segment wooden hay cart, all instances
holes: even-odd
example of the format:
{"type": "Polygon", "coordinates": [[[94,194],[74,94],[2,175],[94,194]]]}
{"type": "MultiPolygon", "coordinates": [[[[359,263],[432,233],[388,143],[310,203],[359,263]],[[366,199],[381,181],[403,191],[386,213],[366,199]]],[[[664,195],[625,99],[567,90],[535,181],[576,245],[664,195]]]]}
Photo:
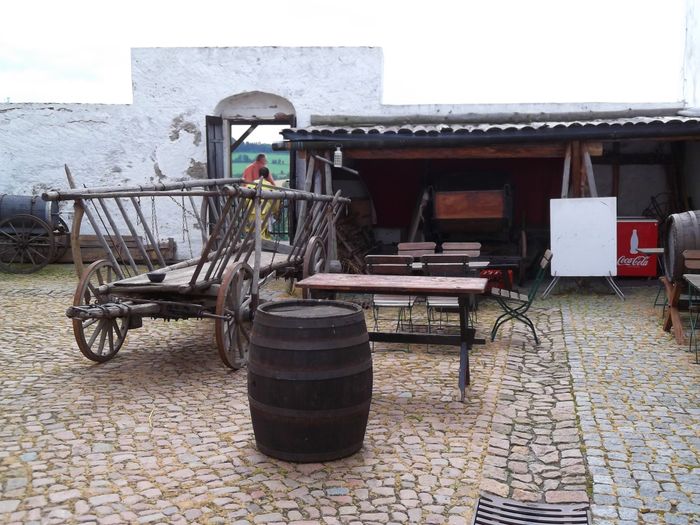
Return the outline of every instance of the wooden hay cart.
{"type": "Polygon", "coordinates": [[[77,188],[66,166],[71,190],[46,192],[42,197],[49,201],[74,201],[75,210],[71,241],[76,269],[80,277],[71,307],[65,313],[72,321],[74,333],[79,349],[87,358],[100,363],[112,359],[124,343],[129,330],[141,327],[144,316],[169,320],[191,318],[214,318],[217,352],[229,368],[238,369],[246,364],[252,318],[260,300],[260,286],[274,276],[297,277],[328,270],[328,244],[334,233],[336,219],[349,200],[341,197],[339,191],[335,196],[250,184],[238,179],[216,179],[124,188],[77,188]],[[199,256],[168,266],[158,248],[155,200],[165,199],[176,203],[194,219],[203,234],[203,247],[199,256]],[[281,244],[265,241],[272,251],[263,251],[263,237],[278,210],[284,205],[291,207],[298,204],[301,211],[294,239],[282,254],[281,244]],[[79,239],[83,216],[87,219],[105,252],[105,258],[83,267],[79,239]],[[127,231],[137,242],[139,253],[138,264],[123,239],[127,231]],[[153,213],[150,217],[140,203],[141,199],[150,199],[153,213]],[[207,219],[199,211],[208,207],[207,219]]]}

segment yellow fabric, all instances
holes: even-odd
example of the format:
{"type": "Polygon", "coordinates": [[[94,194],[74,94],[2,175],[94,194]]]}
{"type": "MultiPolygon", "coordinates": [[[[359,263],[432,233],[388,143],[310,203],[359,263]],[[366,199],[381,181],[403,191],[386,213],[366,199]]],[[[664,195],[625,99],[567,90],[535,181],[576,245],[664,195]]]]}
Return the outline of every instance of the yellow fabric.
{"type": "MultiPolygon", "coordinates": [[[[268,229],[269,223],[268,215],[272,214],[272,218],[278,217],[281,206],[281,200],[263,200],[261,203],[261,222],[263,226],[261,233],[261,239],[272,240],[271,236],[268,229]]],[[[254,231],[255,225],[255,210],[254,210],[245,228],[245,232],[254,231]]],[[[247,183],[242,186],[252,189],[256,189],[258,185],[255,183],[247,183]]],[[[263,181],[263,189],[273,189],[275,186],[263,181]]]]}

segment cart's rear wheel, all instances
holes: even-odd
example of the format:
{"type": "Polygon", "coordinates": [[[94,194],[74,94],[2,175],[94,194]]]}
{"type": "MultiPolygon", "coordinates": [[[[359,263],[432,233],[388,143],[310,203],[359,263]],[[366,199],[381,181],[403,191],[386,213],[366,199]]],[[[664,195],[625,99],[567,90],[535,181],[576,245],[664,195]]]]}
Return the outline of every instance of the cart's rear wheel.
{"type": "Polygon", "coordinates": [[[27,214],[18,214],[0,221],[0,270],[11,273],[26,274],[36,272],[51,262],[55,252],[55,240],[50,226],[44,221],[34,216],[27,214]]]}
{"type": "MultiPolygon", "coordinates": [[[[328,272],[329,264],[325,245],[321,238],[317,236],[312,236],[309,240],[304,254],[302,270],[303,279],[309,277],[317,273],[324,273],[328,272]]],[[[310,290],[304,289],[303,295],[305,299],[311,298],[310,290]]]]}
{"type": "MultiPolygon", "coordinates": [[[[124,342],[129,326],[129,320],[126,316],[112,319],[90,319],[82,320],[75,317],[72,321],[75,338],[79,348],[85,357],[96,362],[106,362],[115,356],[124,342]]],[[[98,260],[91,264],[85,271],[79,282],[74,295],[73,306],[99,305],[108,302],[108,298],[100,293],[98,289],[100,285],[107,284],[119,278],[113,264],[106,260],[98,260]]]]}
{"type": "Polygon", "coordinates": [[[253,279],[253,272],[250,266],[242,261],[233,265],[225,272],[218,293],[215,314],[220,317],[215,320],[215,333],[218,352],[225,365],[235,370],[242,368],[247,363],[251,332],[251,290],[253,279]]]}

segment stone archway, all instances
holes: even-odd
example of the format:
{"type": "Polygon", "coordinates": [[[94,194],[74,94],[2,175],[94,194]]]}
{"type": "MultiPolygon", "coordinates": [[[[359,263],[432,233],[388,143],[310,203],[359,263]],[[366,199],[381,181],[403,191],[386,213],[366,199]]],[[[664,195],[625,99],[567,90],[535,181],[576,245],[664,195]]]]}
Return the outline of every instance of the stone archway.
{"type": "Polygon", "coordinates": [[[285,98],[269,93],[258,91],[252,91],[234,95],[221,100],[215,107],[214,114],[233,121],[250,121],[263,123],[268,121],[293,124],[295,113],[294,105],[285,98]]]}
{"type": "Polygon", "coordinates": [[[214,116],[207,116],[207,150],[209,178],[231,177],[231,167],[230,162],[226,160],[239,144],[259,125],[287,125],[292,126],[296,125],[294,105],[283,97],[270,93],[258,91],[252,91],[236,94],[221,100],[214,108],[214,116]],[[231,130],[232,125],[248,125],[248,130],[243,135],[232,141],[231,130]]]}

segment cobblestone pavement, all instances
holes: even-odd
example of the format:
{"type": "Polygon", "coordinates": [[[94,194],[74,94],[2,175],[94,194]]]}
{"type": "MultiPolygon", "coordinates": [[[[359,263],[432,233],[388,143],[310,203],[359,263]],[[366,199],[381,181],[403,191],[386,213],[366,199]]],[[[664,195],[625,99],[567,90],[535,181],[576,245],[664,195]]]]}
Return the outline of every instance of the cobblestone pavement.
{"type": "Polygon", "coordinates": [[[626,289],[626,302],[611,300],[609,296],[566,296],[561,302],[578,415],[585,447],[586,461],[592,478],[593,512],[595,522],[602,525],[610,523],[629,525],[640,523],[700,524],[700,365],[694,364],[694,355],[677,345],[671,336],[660,329],[660,309],[652,309],[653,294],[651,289],[626,289]]]}
{"type": "Polygon", "coordinates": [[[453,352],[376,352],[374,361],[375,387],[364,449],[349,459],[321,464],[296,465],[267,458],[256,451],[248,410],[245,373],[227,371],[218,361],[210,321],[167,323],[145,320],[143,329],[130,332],[127,343],[115,360],[96,366],[78,352],[64,312],[74,285],[36,275],[35,279],[0,276],[0,309],[4,318],[0,341],[0,367],[3,371],[0,389],[0,522],[215,523],[319,522],[324,523],[466,523],[475,501],[505,356],[496,344],[481,350],[473,358],[475,381],[467,404],[458,403],[457,375],[458,360],[453,352]]]}
{"type": "MultiPolygon", "coordinates": [[[[145,320],[143,329],[132,331],[116,359],[95,366],[78,352],[65,312],[76,282],[65,267],[51,267],[31,276],[0,276],[0,486],[0,523],[364,523],[469,523],[480,490],[528,501],[575,502],[592,499],[596,523],[698,523],[699,515],[698,451],[700,367],[658,327],[659,310],[650,309],[655,288],[635,289],[624,304],[613,296],[563,294],[538,303],[534,315],[543,342],[537,348],[523,326],[505,325],[495,342],[475,347],[472,356],[472,384],[464,404],[458,402],[458,356],[452,349],[413,346],[410,353],[383,350],[378,344],[374,357],[374,393],[364,448],[349,459],[319,464],[293,464],[271,459],[257,452],[248,411],[245,373],[228,371],[218,362],[211,321],[162,322],[145,320]]],[[[497,314],[494,303],[482,303],[477,325],[486,332],[497,314]]]]}

